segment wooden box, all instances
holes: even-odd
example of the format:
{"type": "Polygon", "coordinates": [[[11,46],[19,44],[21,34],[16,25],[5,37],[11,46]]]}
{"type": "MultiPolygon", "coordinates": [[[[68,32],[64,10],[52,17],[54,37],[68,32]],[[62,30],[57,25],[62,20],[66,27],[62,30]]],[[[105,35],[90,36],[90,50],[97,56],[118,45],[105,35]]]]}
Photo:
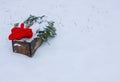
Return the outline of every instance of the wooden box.
{"type": "Polygon", "coordinates": [[[12,44],[13,52],[20,53],[25,55],[31,57],[33,56],[35,52],[39,47],[42,43],[43,41],[40,39],[35,39],[30,42],[22,41],[16,40],[12,40],[12,44]]]}

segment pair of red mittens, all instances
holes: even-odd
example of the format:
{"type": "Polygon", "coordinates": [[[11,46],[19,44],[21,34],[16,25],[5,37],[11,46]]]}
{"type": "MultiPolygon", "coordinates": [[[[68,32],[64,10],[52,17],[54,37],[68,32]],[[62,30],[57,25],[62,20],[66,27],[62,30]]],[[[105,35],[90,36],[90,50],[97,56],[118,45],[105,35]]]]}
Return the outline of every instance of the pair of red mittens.
{"type": "Polygon", "coordinates": [[[10,39],[8,40],[19,40],[23,38],[32,38],[33,34],[32,29],[28,28],[24,28],[24,23],[21,23],[20,27],[14,27],[11,29],[11,33],[8,38],[10,39]]]}

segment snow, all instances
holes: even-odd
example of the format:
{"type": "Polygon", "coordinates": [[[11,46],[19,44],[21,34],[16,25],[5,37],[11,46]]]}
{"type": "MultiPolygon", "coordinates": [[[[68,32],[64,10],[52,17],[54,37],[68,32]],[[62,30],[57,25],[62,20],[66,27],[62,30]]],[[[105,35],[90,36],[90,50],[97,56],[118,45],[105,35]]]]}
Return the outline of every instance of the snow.
{"type": "Polygon", "coordinates": [[[22,46],[20,44],[16,43],[15,42],[14,46],[22,46]]]}
{"type": "Polygon", "coordinates": [[[120,82],[120,37],[119,39],[120,31],[120,4],[120,0],[49,0],[51,1],[45,0],[0,0],[0,29],[1,27],[0,35],[1,39],[0,48],[0,82],[120,82]],[[12,51],[11,41],[8,40],[8,36],[10,33],[10,29],[12,28],[13,24],[17,22],[21,22],[27,18],[30,14],[38,16],[41,15],[46,15],[51,20],[55,21],[55,25],[57,30],[57,36],[53,39],[49,40],[49,44],[45,42],[36,52],[34,57],[30,58],[26,56],[20,54],[14,53],[12,51]]]}

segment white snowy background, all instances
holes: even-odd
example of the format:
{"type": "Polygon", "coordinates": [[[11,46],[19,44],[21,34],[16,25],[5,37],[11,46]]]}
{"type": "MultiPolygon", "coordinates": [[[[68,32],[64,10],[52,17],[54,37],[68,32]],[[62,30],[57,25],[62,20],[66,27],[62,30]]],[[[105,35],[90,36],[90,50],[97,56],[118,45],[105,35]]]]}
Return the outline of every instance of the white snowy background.
{"type": "Polygon", "coordinates": [[[120,82],[120,0],[0,0],[0,82],[120,82]],[[57,30],[57,34],[56,38],[49,40],[50,45],[45,43],[36,51],[35,55],[31,58],[20,54],[14,53],[12,51],[11,41],[8,40],[8,36],[12,27],[14,23],[22,21],[26,19],[30,14],[38,16],[41,15],[46,15],[50,19],[56,21],[55,25],[57,30]]]}

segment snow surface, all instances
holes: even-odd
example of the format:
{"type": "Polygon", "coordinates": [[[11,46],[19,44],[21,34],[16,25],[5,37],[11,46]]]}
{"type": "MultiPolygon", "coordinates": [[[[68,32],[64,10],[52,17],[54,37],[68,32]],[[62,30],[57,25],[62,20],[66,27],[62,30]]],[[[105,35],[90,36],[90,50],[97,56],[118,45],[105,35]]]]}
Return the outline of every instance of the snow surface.
{"type": "Polygon", "coordinates": [[[1,27],[0,36],[1,40],[0,47],[0,82],[120,82],[120,0],[0,0],[0,29],[1,27]],[[55,25],[57,29],[57,34],[56,38],[49,40],[50,45],[44,43],[36,52],[33,58],[28,57],[20,54],[14,53],[12,51],[11,41],[8,40],[8,36],[12,27],[14,23],[22,21],[26,19],[30,14],[38,16],[41,15],[46,15],[50,19],[56,21],[55,25]]]}

